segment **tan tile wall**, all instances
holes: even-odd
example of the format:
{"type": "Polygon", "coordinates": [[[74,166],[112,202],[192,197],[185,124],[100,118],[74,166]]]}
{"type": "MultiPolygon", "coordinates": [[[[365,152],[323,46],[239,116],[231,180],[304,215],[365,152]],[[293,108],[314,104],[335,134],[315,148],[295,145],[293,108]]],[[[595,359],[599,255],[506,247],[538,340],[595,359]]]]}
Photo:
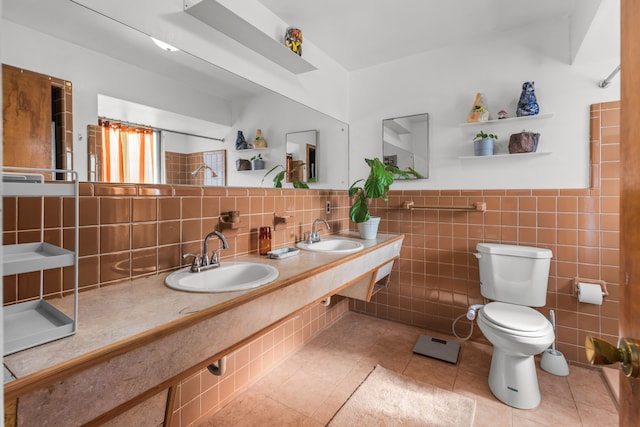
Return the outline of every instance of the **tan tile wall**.
{"type": "Polygon", "coordinates": [[[283,360],[298,350],[318,333],[335,322],[348,311],[348,300],[337,297],[339,301],[328,307],[317,305],[306,310],[234,352],[227,357],[227,372],[219,377],[213,375],[205,368],[182,380],[178,386],[174,411],[172,415],[171,426],[184,427],[196,425],[195,421],[205,418],[216,412],[265,375],[283,360]]]}
{"type": "MultiPolygon", "coordinates": [[[[619,101],[591,106],[591,189],[563,190],[559,189],[539,190],[431,191],[390,191],[388,205],[379,202],[377,212],[382,217],[381,230],[406,234],[399,262],[388,291],[379,293],[369,304],[352,300],[350,309],[389,319],[450,333],[453,320],[467,309],[469,305],[483,302],[479,289],[478,264],[474,254],[477,242],[494,242],[544,247],[553,251],[546,307],[540,310],[547,316],[549,308],[556,312],[558,349],[570,360],[585,363],[584,342],[586,334],[604,337],[611,342],[617,342],[620,289],[619,268],[620,108],[619,101]],[[571,284],[574,277],[605,280],[610,294],[601,306],[578,303],[571,284]],[[406,200],[413,200],[416,205],[468,205],[474,202],[486,202],[487,212],[457,212],[445,210],[421,211],[385,210],[390,207],[400,207],[406,200]]],[[[468,322],[463,321],[457,324],[458,335],[468,334],[468,322]]],[[[476,328],[473,336],[481,340],[481,332],[476,328]]]]}
{"type": "MultiPolygon", "coordinates": [[[[232,210],[241,211],[241,226],[236,230],[221,228],[228,241],[231,249],[221,252],[222,259],[257,251],[257,231],[260,226],[272,226],[272,248],[292,245],[317,217],[327,217],[335,233],[348,227],[348,199],[345,191],[313,190],[295,190],[170,186],[117,184],[81,183],[79,206],[79,288],[83,290],[173,270],[188,263],[182,260],[183,253],[201,253],[203,237],[213,230],[220,229],[219,214],[232,210]],[[274,229],[274,213],[292,215],[295,219],[287,224],[280,224],[274,229]],[[330,216],[324,213],[325,200],[330,200],[333,208],[330,216]]],[[[40,240],[42,214],[44,216],[44,241],[73,250],[74,242],[73,200],[56,197],[4,197],[3,202],[3,244],[35,242],[40,240]]],[[[36,298],[39,294],[40,272],[4,277],[3,295],[4,305],[36,298]]],[[[47,297],[55,297],[71,291],[73,284],[73,268],[46,270],[44,292],[47,297]]]]}
{"type": "MultiPolygon", "coordinates": [[[[558,347],[572,361],[585,362],[583,344],[586,333],[617,341],[619,287],[619,102],[594,105],[591,110],[592,189],[575,190],[391,191],[389,204],[373,207],[383,218],[380,231],[406,234],[400,260],[393,271],[390,289],[375,296],[372,304],[350,301],[350,309],[449,333],[453,319],[466,311],[468,305],[483,301],[479,293],[477,261],[473,255],[476,242],[487,241],[548,247],[553,253],[546,309],[556,309],[558,347]],[[610,293],[602,306],[580,304],[572,294],[571,279],[575,277],[606,280],[610,293]],[[466,205],[479,200],[487,204],[487,212],[418,211],[386,210],[400,205],[407,199],[419,204],[466,205]]],[[[230,210],[241,210],[242,226],[237,230],[223,230],[232,248],[221,254],[223,258],[257,251],[257,227],[273,224],[274,213],[293,215],[296,220],[273,231],[273,248],[290,245],[320,216],[329,218],[334,232],[348,228],[348,201],[345,191],[257,189],[135,185],[82,184],[80,202],[79,284],[83,290],[171,270],[182,265],[181,254],[201,251],[202,237],[218,226],[218,215],[230,210]],[[332,215],[324,215],[324,200],[331,200],[332,215]]],[[[173,417],[174,425],[185,426],[218,409],[345,312],[347,300],[329,308],[316,306],[231,354],[227,375],[218,379],[203,369],[179,384],[178,402],[173,417]]],[[[73,249],[73,218],[70,200],[55,198],[3,198],[3,243],[39,241],[41,216],[44,208],[44,233],[46,241],[73,249]]],[[[40,275],[5,276],[3,289],[5,304],[37,298],[40,275]]],[[[69,291],[72,282],[71,269],[46,271],[45,293],[53,297],[69,291]]],[[[457,333],[464,334],[468,331],[461,323],[457,333]]],[[[475,338],[482,339],[476,328],[475,338]]]]}

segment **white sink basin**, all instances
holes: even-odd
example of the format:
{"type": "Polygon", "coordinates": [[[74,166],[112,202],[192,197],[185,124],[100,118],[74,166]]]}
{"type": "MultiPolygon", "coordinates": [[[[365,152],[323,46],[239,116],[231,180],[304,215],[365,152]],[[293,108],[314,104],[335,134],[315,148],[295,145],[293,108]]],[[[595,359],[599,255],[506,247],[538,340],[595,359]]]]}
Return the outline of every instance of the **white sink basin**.
{"type": "Polygon", "coordinates": [[[173,273],[166,277],[165,284],[169,287],[178,290],[194,292],[225,292],[245,290],[256,288],[272,282],[278,277],[279,273],[277,269],[269,265],[257,263],[245,262],[222,262],[220,267],[196,273],[190,271],[190,267],[184,268],[173,273]]]}
{"type": "Polygon", "coordinates": [[[355,240],[339,239],[328,239],[313,243],[298,242],[296,246],[301,249],[309,251],[328,253],[334,253],[347,254],[357,252],[364,248],[363,244],[355,240]]]}

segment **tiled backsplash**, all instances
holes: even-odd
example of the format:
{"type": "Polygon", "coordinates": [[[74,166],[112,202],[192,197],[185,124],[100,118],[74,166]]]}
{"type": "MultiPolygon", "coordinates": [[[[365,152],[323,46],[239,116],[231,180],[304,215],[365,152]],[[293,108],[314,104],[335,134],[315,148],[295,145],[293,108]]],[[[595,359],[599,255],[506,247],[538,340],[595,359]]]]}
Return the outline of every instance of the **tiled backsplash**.
{"type": "MultiPolygon", "coordinates": [[[[382,217],[381,231],[406,234],[400,260],[389,289],[376,295],[370,304],[352,300],[351,309],[385,318],[450,333],[453,320],[466,311],[469,305],[483,302],[479,289],[478,264],[473,253],[478,242],[494,242],[544,247],[553,250],[546,308],[539,309],[545,316],[551,308],[556,313],[558,349],[570,360],[585,363],[584,342],[586,334],[601,336],[612,342],[617,342],[620,287],[619,236],[620,138],[620,102],[610,102],[591,106],[591,189],[512,190],[406,191],[390,191],[387,205],[379,203],[375,212],[382,217]],[[578,303],[571,284],[574,277],[605,280],[609,293],[602,306],[578,303]],[[385,210],[390,207],[399,207],[407,200],[413,200],[416,205],[468,205],[474,202],[486,202],[487,212],[463,212],[447,210],[419,211],[385,210]]],[[[467,335],[469,322],[462,320],[456,328],[459,335],[467,335]]],[[[480,338],[481,332],[476,328],[473,336],[480,338]]]]}
{"type": "MultiPolygon", "coordinates": [[[[233,209],[241,212],[241,226],[237,229],[221,229],[229,241],[230,249],[220,253],[222,259],[257,251],[257,229],[261,226],[274,226],[274,215],[291,215],[294,219],[286,224],[279,223],[272,233],[272,248],[278,248],[293,244],[305,230],[310,230],[313,220],[318,217],[327,217],[334,232],[348,228],[348,198],[345,191],[313,190],[291,190],[248,188],[234,188],[81,183],[79,206],[79,288],[83,290],[173,270],[189,262],[181,258],[186,253],[201,253],[203,237],[213,230],[219,229],[219,215],[233,209]],[[325,200],[331,200],[332,212],[328,215],[324,212],[325,200]]],[[[56,197],[4,197],[3,244],[39,241],[42,210],[44,205],[44,241],[73,250],[74,240],[73,200],[56,197]]],[[[39,272],[4,277],[3,295],[5,304],[36,298],[39,294],[39,272]]],[[[73,285],[73,268],[46,270],[44,292],[46,296],[59,296],[70,291],[73,285]]]]}

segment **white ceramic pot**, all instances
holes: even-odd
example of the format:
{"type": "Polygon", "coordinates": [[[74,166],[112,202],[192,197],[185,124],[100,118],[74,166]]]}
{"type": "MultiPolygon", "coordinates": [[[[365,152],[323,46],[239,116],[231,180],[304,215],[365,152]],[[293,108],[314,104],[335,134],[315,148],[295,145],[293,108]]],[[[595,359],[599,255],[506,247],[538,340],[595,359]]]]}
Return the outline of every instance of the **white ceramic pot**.
{"type": "Polygon", "coordinates": [[[378,228],[381,218],[379,217],[371,217],[367,222],[357,223],[358,228],[360,236],[360,238],[365,239],[375,239],[377,235],[378,228]]]}

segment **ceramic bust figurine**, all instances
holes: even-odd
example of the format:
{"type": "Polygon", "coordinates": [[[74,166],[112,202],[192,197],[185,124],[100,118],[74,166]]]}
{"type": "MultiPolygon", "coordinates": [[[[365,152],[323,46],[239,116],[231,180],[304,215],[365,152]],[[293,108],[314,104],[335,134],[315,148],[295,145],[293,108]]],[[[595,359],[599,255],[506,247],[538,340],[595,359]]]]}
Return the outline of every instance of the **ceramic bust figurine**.
{"type": "Polygon", "coordinates": [[[256,132],[256,136],[254,142],[254,148],[266,148],[267,146],[267,142],[263,136],[262,135],[261,129],[257,129],[256,132]]]}
{"type": "Polygon", "coordinates": [[[524,82],[522,88],[522,92],[518,104],[516,113],[517,117],[538,115],[539,111],[539,106],[536,99],[535,91],[534,86],[534,82],[524,82]]]}

